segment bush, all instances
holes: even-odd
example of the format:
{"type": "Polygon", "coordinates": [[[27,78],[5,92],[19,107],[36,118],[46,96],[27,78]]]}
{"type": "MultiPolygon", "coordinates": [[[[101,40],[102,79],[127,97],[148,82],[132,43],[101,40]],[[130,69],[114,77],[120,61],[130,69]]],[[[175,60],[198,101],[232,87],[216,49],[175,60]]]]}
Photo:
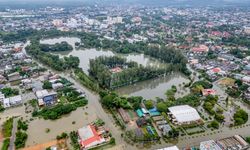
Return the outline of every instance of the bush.
{"type": "Polygon", "coordinates": [[[115,145],[116,143],[115,138],[112,137],[110,140],[110,144],[115,145]]]}
{"type": "Polygon", "coordinates": [[[59,140],[64,139],[68,137],[68,134],[64,132],[62,134],[57,136],[56,139],[59,140]]]}
{"type": "Polygon", "coordinates": [[[219,123],[216,121],[212,121],[209,126],[215,129],[219,129],[219,123]]]}

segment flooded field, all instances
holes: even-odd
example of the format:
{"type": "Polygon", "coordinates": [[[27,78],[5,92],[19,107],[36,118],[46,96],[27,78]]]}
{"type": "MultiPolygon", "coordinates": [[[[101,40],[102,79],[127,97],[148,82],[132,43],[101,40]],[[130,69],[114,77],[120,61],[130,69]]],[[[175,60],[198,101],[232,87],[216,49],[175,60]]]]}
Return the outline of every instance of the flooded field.
{"type": "Polygon", "coordinates": [[[55,139],[58,134],[59,136],[62,132],[66,132],[68,133],[72,131],[76,130],[88,124],[96,119],[97,119],[97,117],[93,111],[94,110],[88,109],[78,108],[77,110],[68,115],[63,116],[61,119],[55,120],[54,121],[50,120],[38,119],[38,118],[34,120],[29,123],[29,129],[27,130],[28,136],[29,134],[28,139],[26,143],[27,146],[30,146],[38,144],[47,142],[55,139]]]}
{"type": "Polygon", "coordinates": [[[145,81],[141,82],[131,85],[120,88],[116,90],[119,94],[123,95],[136,96],[142,96],[146,99],[155,99],[156,97],[163,98],[163,99],[166,98],[165,93],[166,91],[170,89],[172,85],[175,85],[177,88],[176,98],[187,95],[189,93],[189,89],[187,88],[183,88],[184,84],[188,83],[190,81],[186,77],[180,74],[176,73],[176,74],[165,76],[167,77],[162,77],[145,81]]]}

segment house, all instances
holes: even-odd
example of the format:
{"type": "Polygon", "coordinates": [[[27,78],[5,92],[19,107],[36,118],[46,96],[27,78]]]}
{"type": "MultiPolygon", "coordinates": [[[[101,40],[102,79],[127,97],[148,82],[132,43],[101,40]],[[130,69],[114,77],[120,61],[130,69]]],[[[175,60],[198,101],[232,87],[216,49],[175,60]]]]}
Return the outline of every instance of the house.
{"type": "Polygon", "coordinates": [[[16,72],[9,74],[8,77],[9,82],[13,82],[16,81],[21,80],[21,77],[19,73],[17,72],[16,72]]]}
{"type": "Polygon", "coordinates": [[[158,129],[161,130],[163,135],[168,135],[169,131],[173,130],[172,129],[170,125],[168,124],[162,124],[164,125],[160,125],[159,124],[158,129]]]}
{"type": "Polygon", "coordinates": [[[49,106],[55,104],[57,101],[57,93],[55,92],[50,92],[50,93],[46,90],[38,90],[40,91],[36,91],[35,93],[37,97],[39,105],[40,106],[44,106],[42,105],[49,106]]]}
{"type": "Polygon", "coordinates": [[[123,108],[119,108],[118,111],[120,115],[125,123],[128,123],[130,120],[128,115],[123,108]]]}
{"type": "Polygon", "coordinates": [[[212,89],[203,89],[202,91],[202,95],[205,96],[212,95],[216,95],[216,90],[212,89]]]}
{"type": "Polygon", "coordinates": [[[235,136],[224,138],[225,139],[221,139],[217,141],[216,142],[219,147],[224,150],[230,150],[228,149],[232,150],[230,149],[235,150],[247,150],[249,147],[249,145],[241,136],[237,135],[233,135],[235,136]]]}
{"type": "Polygon", "coordinates": [[[105,138],[103,137],[102,136],[102,135],[105,131],[104,130],[98,131],[96,127],[93,125],[89,125],[84,127],[83,127],[79,129],[78,130],[79,142],[82,149],[87,149],[92,148],[96,146],[106,142],[105,138]]]}
{"type": "Polygon", "coordinates": [[[250,83],[250,76],[244,76],[242,79],[242,81],[246,83],[250,83]]]}
{"type": "Polygon", "coordinates": [[[141,127],[147,124],[147,120],[144,118],[140,118],[136,120],[136,123],[138,127],[141,127]]]}
{"type": "Polygon", "coordinates": [[[209,48],[205,45],[199,45],[198,47],[194,47],[190,50],[194,53],[205,53],[209,51],[209,48]]]}
{"type": "Polygon", "coordinates": [[[169,112],[168,114],[171,119],[172,122],[177,125],[183,125],[195,123],[199,123],[203,121],[202,120],[196,109],[193,108],[188,105],[182,105],[178,106],[175,106],[168,108],[169,112]]]}
{"type": "Polygon", "coordinates": [[[156,109],[158,108],[153,108],[148,110],[151,117],[152,116],[158,116],[162,114],[156,109]]]}
{"type": "Polygon", "coordinates": [[[18,96],[15,96],[3,99],[3,104],[4,108],[6,108],[16,106],[22,104],[22,100],[21,95],[16,95],[18,96]]]}
{"type": "Polygon", "coordinates": [[[53,85],[52,83],[52,88],[55,90],[65,87],[64,86],[62,83],[54,83],[53,85]]]}
{"type": "Polygon", "coordinates": [[[122,72],[122,69],[120,67],[117,67],[110,69],[110,72],[113,73],[117,73],[122,72]]]}

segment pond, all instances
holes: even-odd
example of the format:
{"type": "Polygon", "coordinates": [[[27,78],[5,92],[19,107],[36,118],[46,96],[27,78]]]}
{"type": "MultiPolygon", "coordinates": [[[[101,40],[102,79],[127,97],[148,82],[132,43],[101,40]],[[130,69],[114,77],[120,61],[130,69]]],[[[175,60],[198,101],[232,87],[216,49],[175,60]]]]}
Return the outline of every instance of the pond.
{"type": "Polygon", "coordinates": [[[77,49],[75,48],[75,44],[76,42],[80,42],[80,39],[75,37],[59,37],[61,38],[45,39],[41,40],[40,43],[45,44],[52,44],[59,43],[65,41],[69,44],[72,45],[73,49],[72,51],[57,52],[54,54],[58,54],[61,57],[70,55],[79,57],[80,61],[80,66],[83,70],[84,72],[88,74],[89,64],[89,60],[91,59],[95,59],[96,57],[103,56],[115,56],[113,55],[119,56],[125,58],[129,61],[134,61],[144,66],[153,66],[157,67],[166,66],[164,65],[166,64],[162,63],[156,59],[150,57],[143,54],[118,54],[113,52],[109,50],[105,50],[99,49],[101,50],[93,49],[77,49]]]}

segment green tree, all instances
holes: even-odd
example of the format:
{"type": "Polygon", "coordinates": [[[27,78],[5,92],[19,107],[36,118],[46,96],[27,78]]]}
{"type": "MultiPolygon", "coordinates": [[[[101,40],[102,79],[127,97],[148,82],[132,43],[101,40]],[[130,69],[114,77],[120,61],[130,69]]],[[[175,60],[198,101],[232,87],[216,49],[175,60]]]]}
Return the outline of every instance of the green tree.
{"type": "Polygon", "coordinates": [[[43,85],[43,89],[52,89],[52,83],[47,80],[45,81],[44,81],[43,85]]]}
{"type": "Polygon", "coordinates": [[[162,112],[166,112],[168,107],[167,106],[164,102],[160,102],[158,103],[157,103],[156,107],[158,111],[162,112]]]}
{"type": "Polygon", "coordinates": [[[148,109],[152,109],[154,106],[154,102],[151,100],[146,100],[144,103],[146,108],[148,109]]]}

